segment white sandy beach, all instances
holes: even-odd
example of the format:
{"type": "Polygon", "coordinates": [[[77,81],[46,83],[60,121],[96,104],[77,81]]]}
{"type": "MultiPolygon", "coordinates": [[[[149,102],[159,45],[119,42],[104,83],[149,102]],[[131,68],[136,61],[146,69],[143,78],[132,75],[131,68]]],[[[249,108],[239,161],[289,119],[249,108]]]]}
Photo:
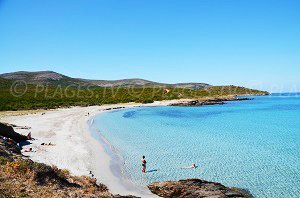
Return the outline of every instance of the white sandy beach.
{"type": "Polygon", "coordinates": [[[146,188],[138,188],[118,175],[113,172],[111,166],[111,156],[106,153],[102,144],[91,136],[88,126],[89,119],[97,114],[101,113],[104,109],[118,107],[151,106],[157,106],[166,105],[180,101],[167,101],[157,102],[150,104],[137,104],[133,103],[127,104],[121,104],[97,106],[83,107],[63,108],[54,110],[40,111],[19,115],[15,113],[11,114],[7,112],[1,121],[23,127],[31,127],[28,129],[15,128],[16,131],[22,134],[32,133],[32,137],[37,140],[29,141],[32,143],[22,148],[32,147],[34,152],[23,154],[29,156],[32,160],[55,166],[62,169],[68,169],[71,174],[80,176],[83,175],[88,175],[91,170],[98,181],[108,186],[109,190],[114,194],[143,196],[144,197],[151,197],[155,196],[146,188]],[[54,146],[46,146],[41,144],[51,142],[54,146]]]}

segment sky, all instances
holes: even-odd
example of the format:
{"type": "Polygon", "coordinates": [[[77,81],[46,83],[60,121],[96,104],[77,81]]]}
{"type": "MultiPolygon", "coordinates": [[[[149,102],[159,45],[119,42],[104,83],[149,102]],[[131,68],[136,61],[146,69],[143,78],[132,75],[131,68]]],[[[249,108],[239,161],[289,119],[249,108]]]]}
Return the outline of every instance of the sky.
{"type": "Polygon", "coordinates": [[[165,0],[32,0],[0,0],[0,73],[19,71],[39,71],[50,70],[73,77],[93,79],[107,79],[141,78],[165,83],[188,82],[203,82],[215,85],[240,85],[275,92],[300,92],[300,1],[296,0],[165,0]]]}

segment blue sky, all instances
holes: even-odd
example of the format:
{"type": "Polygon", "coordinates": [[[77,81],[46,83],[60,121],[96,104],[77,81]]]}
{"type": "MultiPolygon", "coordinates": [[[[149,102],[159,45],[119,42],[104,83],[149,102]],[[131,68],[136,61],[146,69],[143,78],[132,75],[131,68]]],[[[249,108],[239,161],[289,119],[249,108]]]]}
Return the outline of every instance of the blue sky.
{"type": "Polygon", "coordinates": [[[294,0],[189,0],[184,1],[166,0],[124,0],[120,1],[112,0],[16,0],[0,0],[0,73],[23,70],[30,71],[52,70],[69,76],[96,79],[144,78],[155,81],[172,83],[177,82],[204,82],[216,85],[234,84],[263,89],[270,91],[300,91],[300,1],[294,0]]]}

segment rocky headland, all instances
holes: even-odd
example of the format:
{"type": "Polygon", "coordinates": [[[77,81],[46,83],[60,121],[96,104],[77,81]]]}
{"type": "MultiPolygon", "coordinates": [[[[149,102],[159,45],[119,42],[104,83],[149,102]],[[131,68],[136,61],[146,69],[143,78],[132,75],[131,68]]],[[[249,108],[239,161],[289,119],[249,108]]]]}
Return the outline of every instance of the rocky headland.
{"type": "Polygon", "coordinates": [[[188,100],[181,102],[177,103],[173,103],[169,105],[172,106],[196,106],[213,105],[221,105],[226,104],[227,101],[238,101],[253,100],[250,98],[240,98],[233,96],[227,96],[229,97],[214,98],[202,99],[188,100]]]}

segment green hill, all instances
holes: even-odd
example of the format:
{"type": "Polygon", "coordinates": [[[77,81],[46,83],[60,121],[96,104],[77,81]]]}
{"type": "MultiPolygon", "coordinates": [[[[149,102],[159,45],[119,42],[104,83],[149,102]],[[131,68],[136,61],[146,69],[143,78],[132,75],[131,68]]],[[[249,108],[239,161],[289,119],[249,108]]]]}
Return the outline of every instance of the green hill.
{"type": "MultiPolygon", "coordinates": [[[[167,94],[163,88],[103,88],[83,89],[52,87],[48,87],[41,90],[33,86],[28,86],[24,95],[18,96],[14,96],[9,88],[0,88],[0,111],[9,110],[41,109],[48,109],[61,107],[78,106],[98,105],[107,104],[126,103],[130,102],[149,103],[156,101],[176,99],[186,99],[188,98],[193,99],[195,98],[200,99],[206,97],[215,97],[233,95],[264,95],[267,93],[245,88],[228,86],[221,87],[212,87],[205,89],[196,90],[176,88],[170,88],[167,94]]],[[[18,89],[18,93],[22,93],[22,90],[18,89]]]]}
{"type": "Polygon", "coordinates": [[[170,100],[175,99],[193,99],[210,98],[237,95],[265,95],[269,93],[265,92],[236,86],[208,86],[207,84],[199,83],[163,84],[155,84],[154,82],[141,79],[131,79],[115,81],[97,81],[97,83],[88,80],[76,79],[72,78],[53,72],[17,72],[13,73],[5,74],[0,75],[0,111],[9,110],[46,109],[62,107],[110,104],[134,102],[145,103],[150,103],[154,101],[170,100]],[[68,86],[70,85],[81,85],[79,86],[68,86]],[[29,84],[21,83],[25,81],[29,84]],[[17,82],[21,82],[19,85],[17,82]],[[179,85],[178,87],[174,85],[179,85]]]}
{"type": "Polygon", "coordinates": [[[1,89],[6,88],[10,88],[11,84],[12,86],[13,81],[11,80],[5,79],[0,77],[0,88],[3,88],[1,89]]]}
{"type": "Polygon", "coordinates": [[[51,71],[30,72],[22,71],[18,72],[14,72],[10,73],[0,74],[0,77],[11,80],[21,80],[26,82],[30,84],[34,84],[55,86],[59,85],[64,87],[69,86],[88,86],[93,87],[112,88],[116,87],[127,88],[133,88],[131,87],[140,88],[145,87],[149,88],[158,87],[181,88],[196,89],[201,89],[210,85],[203,83],[180,83],[172,84],[160,83],[142,79],[137,78],[116,80],[94,80],[77,78],[73,78],[51,71]]]}

